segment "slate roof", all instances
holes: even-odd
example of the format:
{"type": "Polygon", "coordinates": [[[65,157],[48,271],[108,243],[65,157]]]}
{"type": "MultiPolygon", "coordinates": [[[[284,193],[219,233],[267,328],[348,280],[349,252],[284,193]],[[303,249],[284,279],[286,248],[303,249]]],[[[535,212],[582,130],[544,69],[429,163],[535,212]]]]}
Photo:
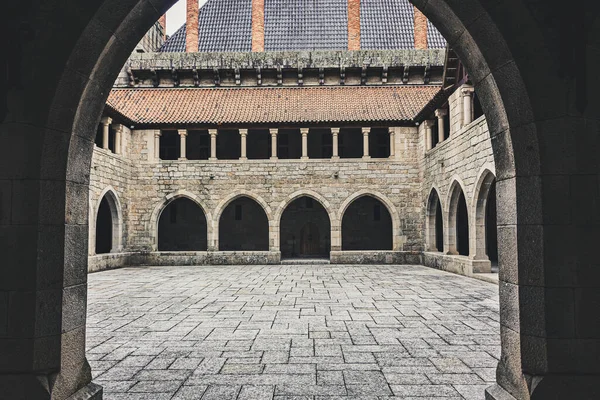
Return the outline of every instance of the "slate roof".
{"type": "Polygon", "coordinates": [[[440,90],[440,86],[410,86],[370,87],[351,87],[229,88],[182,88],[114,89],[110,92],[107,102],[108,106],[137,125],[179,125],[264,124],[329,123],[401,121],[412,121],[440,90]]]}
{"type": "MultiPolygon", "coordinates": [[[[265,0],[265,50],[270,51],[301,50],[347,50],[347,0],[265,0]]],[[[209,0],[199,11],[199,52],[246,52],[251,50],[251,0],[209,0]]],[[[385,50],[408,49],[414,48],[414,9],[408,0],[361,0],[361,48],[385,50]]],[[[159,51],[164,52],[184,52],[186,28],[184,24],[179,30],[170,37],[159,51]]],[[[428,38],[429,48],[445,48],[446,42],[433,25],[429,22],[428,38]]]]}

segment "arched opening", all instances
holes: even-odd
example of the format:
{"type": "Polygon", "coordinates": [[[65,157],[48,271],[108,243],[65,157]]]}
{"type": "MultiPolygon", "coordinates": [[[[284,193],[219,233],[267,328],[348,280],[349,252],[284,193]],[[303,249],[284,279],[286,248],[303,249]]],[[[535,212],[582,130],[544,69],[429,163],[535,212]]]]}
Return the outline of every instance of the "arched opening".
{"type": "Polygon", "coordinates": [[[114,226],[112,211],[107,196],[104,196],[101,201],[98,210],[96,222],[96,231],[95,235],[96,243],[96,254],[106,254],[111,252],[113,248],[113,224],[114,226]]]}
{"type": "Polygon", "coordinates": [[[390,213],[385,205],[379,200],[371,196],[362,196],[351,203],[345,211],[342,220],[342,250],[393,250],[393,236],[392,219],[390,213]]]}
{"type": "Polygon", "coordinates": [[[458,200],[456,212],[456,245],[458,254],[460,255],[469,256],[469,234],[468,211],[465,197],[463,191],[459,188],[460,192],[458,196],[458,200]]]}
{"type": "Polygon", "coordinates": [[[200,206],[193,201],[187,198],[178,198],[168,204],[161,214],[158,225],[158,251],[207,251],[207,221],[204,212],[200,206]]]}
{"type": "Polygon", "coordinates": [[[280,246],[282,258],[308,258],[329,257],[331,244],[331,224],[329,216],[323,205],[311,197],[306,196],[302,196],[289,204],[285,209],[282,215],[280,225],[280,246]]]}
{"type": "Polygon", "coordinates": [[[269,224],[267,216],[262,206],[252,199],[244,196],[236,199],[227,205],[219,219],[219,250],[224,251],[265,251],[269,250],[269,224]]]}
{"type": "Polygon", "coordinates": [[[496,189],[496,182],[495,178],[491,185],[487,199],[485,215],[486,248],[487,254],[492,264],[493,269],[497,271],[498,259],[497,225],[496,189]]]}
{"type": "Polygon", "coordinates": [[[434,188],[430,193],[427,210],[427,228],[428,250],[433,251],[443,252],[444,240],[443,221],[443,217],[441,203],[439,196],[436,190],[434,188]]]}

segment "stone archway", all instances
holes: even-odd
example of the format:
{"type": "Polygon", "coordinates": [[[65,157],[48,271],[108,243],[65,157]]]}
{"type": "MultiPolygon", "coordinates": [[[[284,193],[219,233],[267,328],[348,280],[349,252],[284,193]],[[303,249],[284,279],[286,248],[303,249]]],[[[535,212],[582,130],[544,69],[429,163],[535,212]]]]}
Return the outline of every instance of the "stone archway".
{"type": "Polygon", "coordinates": [[[469,207],[465,193],[464,186],[456,177],[450,186],[447,201],[448,206],[446,224],[445,236],[449,254],[460,255],[466,256],[470,255],[470,239],[471,235],[469,223],[471,218],[469,214],[469,207]]]}
{"type": "Polygon", "coordinates": [[[90,215],[96,216],[89,223],[90,226],[89,233],[90,255],[121,252],[123,245],[123,215],[121,203],[115,191],[112,187],[108,187],[101,192],[91,211],[90,215]],[[98,250],[98,240],[105,244],[100,252],[98,250]]]}
{"type": "Polygon", "coordinates": [[[426,235],[427,241],[427,250],[431,251],[444,252],[444,236],[443,209],[440,197],[436,188],[432,188],[427,201],[426,235]]]}
{"type": "Polygon", "coordinates": [[[394,244],[394,231],[393,227],[392,216],[385,203],[375,197],[366,194],[359,197],[355,198],[344,208],[342,216],[342,250],[393,250],[394,244]]]}
{"type": "Polygon", "coordinates": [[[472,252],[476,260],[489,260],[493,262],[498,262],[497,235],[497,226],[496,187],[496,177],[487,167],[479,176],[478,182],[476,186],[473,201],[474,211],[474,215],[472,247],[472,252]]]}
{"type": "Polygon", "coordinates": [[[208,247],[208,221],[205,213],[202,207],[190,198],[181,196],[173,199],[163,206],[159,214],[157,229],[157,242],[158,251],[207,251],[208,247]]]}
{"type": "MultiPolygon", "coordinates": [[[[589,4],[573,7],[522,0],[489,3],[478,0],[412,0],[441,31],[469,69],[488,120],[497,170],[500,276],[502,355],[498,371],[498,385],[489,391],[489,398],[597,397],[598,321],[596,310],[588,306],[598,300],[597,258],[591,251],[600,235],[597,153],[586,143],[597,143],[598,107],[592,107],[594,89],[600,87],[597,77],[579,66],[594,65],[600,58],[595,50],[600,44],[595,13],[584,13],[589,4]],[[551,196],[561,187],[560,207],[551,196]],[[569,306],[550,299],[567,298],[569,306]],[[574,268],[566,272],[563,267],[567,261],[574,268]]],[[[76,392],[88,398],[95,390],[84,352],[87,255],[85,249],[88,221],[87,205],[89,170],[95,129],[109,88],[119,69],[142,35],[174,1],[166,0],[63,2],[59,6],[49,1],[37,7],[26,2],[11,4],[5,16],[8,50],[6,96],[2,96],[0,142],[3,241],[1,249],[6,258],[2,290],[23,294],[30,304],[45,304],[49,307],[8,307],[6,313],[43,329],[15,333],[9,341],[3,338],[0,391],[12,398],[67,398],[76,392]],[[52,203],[54,212],[47,213],[47,205],[52,203]]]]}
{"type": "Polygon", "coordinates": [[[251,197],[243,195],[239,195],[227,202],[226,206],[216,214],[219,239],[217,248],[221,251],[269,251],[269,220],[266,212],[262,205],[251,197]]]}

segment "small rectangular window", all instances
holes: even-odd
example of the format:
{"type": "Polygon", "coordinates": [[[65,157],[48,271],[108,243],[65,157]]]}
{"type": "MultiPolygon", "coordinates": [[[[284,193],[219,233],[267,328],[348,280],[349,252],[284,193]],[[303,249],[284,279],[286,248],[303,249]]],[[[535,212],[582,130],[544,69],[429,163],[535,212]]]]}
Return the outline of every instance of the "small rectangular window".
{"type": "Polygon", "coordinates": [[[376,204],[375,206],[374,204],[374,210],[373,208],[374,214],[373,213],[374,218],[374,221],[380,221],[381,219],[381,212],[380,205],[376,204]]]}
{"type": "Polygon", "coordinates": [[[235,220],[237,221],[241,221],[242,219],[242,205],[239,204],[235,206],[235,220]]]}

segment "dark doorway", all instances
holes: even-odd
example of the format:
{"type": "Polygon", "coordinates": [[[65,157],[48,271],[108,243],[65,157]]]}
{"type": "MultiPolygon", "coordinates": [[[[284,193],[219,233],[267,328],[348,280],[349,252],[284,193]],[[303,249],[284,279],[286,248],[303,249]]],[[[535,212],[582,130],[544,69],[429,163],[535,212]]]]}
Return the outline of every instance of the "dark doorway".
{"type": "Polygon", "coordinates": [[[443,236],[444,238],[443,225],[443,218],[441,205],[438,199],[436,207],[435,224],[435,238],[436,248],[438,252],[443,252],[444,241],[443,236]]]}
{"type": "Polygon", "coordinates": [[[98,211],[96,223],[96,254],[106,254],[112,252],[113,242],[113,221],[111,208],[106,196],[104,196],[100,204],[98,211]]]}
{"type": "Polygon", "coordinates": [[[459,188],[460,192],[457,205],[456,226],[456,230],[457,250],[460,255],[469,256],[469,237],[468,214],[466,202],[465,197],[463,192],[459,188]]]}
{"type": "Polygon", "coordinates": [[[490,187],[486,204],[485,224],[486,238],[486,248],[487,254],[492,264],[498,264],[497,224],[496,190],[496,181],[494,180],[490,187]]]}
{"type": "Polygon", "coordinates": [[[380,201],[370,196],[363,196],[351,203],[345,212],[342,221],[342,250],[393,250],[393,239],[392,218],[386,206],[380,201]]]}
{"type": "Polygon", "coordinates": [[[331,229],[329,216],[324,207],[317,201],[310,197],[304,196],[292,202],[285,210],[281,218],[280,229],[280,247],[283,258],[296,258],[329,257],[330,249],[330,233],[331,229]]]}
{"type": "Polygon", "coordinates": [[[269,227],[267,215],[262,207],[255,201],[247,197],[240,197],[231,202],[224,210],[219,220],[219,250],[224,251],[269,251],[269,227]]]}
{"type": "Polygon", "coordinates": [[[205,215],[203,211],[196,203],[189,199],[185,198],[180,198],[171,202],[163,211],[160,218],[158,228],[158,251],[207,251],[207,223],[205,215]]]}

